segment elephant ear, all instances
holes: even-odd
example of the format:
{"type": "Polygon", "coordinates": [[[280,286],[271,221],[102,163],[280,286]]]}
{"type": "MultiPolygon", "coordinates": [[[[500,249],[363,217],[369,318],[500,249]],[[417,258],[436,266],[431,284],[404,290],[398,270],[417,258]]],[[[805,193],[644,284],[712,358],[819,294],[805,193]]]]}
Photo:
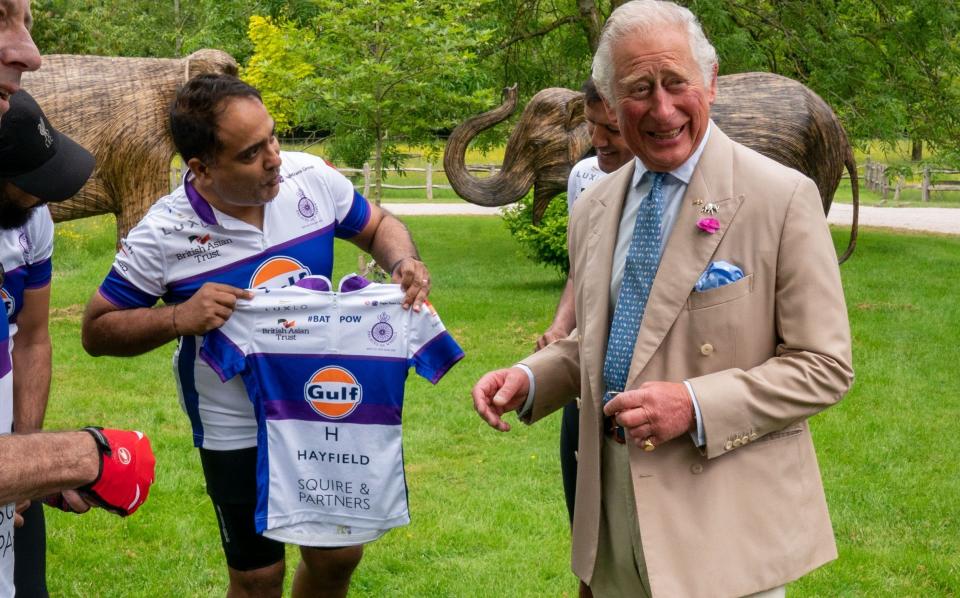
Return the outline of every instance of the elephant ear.
{"type": "Polygon", "coordinates": [[[584,113],[584,97],[583,93],[578,93],[567,101],[564,107],[564,126],[569,135],[568,150],[568,162],[571,167],[585,157],[591,151],[590,139],[587,131],[584,113]]]}

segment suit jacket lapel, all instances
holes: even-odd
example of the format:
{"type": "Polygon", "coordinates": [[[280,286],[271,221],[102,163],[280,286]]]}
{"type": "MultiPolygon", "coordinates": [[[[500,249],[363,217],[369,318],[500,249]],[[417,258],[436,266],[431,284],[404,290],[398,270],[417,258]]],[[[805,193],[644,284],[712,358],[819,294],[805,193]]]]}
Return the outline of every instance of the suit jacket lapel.
{"type": "Polygon", "coordinates": [[[742,201],[743,196],[735,196],[732,178],[732,143],[715,125],[682,201],[681,207],[664,251],[645,310],[635,347],[630,371],[628,375],[627,388],[636,387],[638,377],[674,323],[699,277],[706,268],[735,216],[742,201]],[[714,235],[701,231],[695,224],[704,216],[700,211],[701,206],[694,203],[698,201],[717,204],[718,212],[712,216],[720,222],[720,228],[714,235]]]}

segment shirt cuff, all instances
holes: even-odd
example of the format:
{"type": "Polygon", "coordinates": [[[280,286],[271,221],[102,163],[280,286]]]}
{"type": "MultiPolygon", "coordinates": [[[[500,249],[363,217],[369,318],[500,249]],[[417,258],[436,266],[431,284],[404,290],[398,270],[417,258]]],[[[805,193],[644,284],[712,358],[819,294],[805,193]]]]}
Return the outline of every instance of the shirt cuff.
{"type": "Polygon", "coordinates": [[[522,370],[525,372],[529,380],[529,387],[528,396],[525,402],[517,412],[518,417],[525,418],[532,409],[535,390],[535,380],[532,370],[527,366],[521,363],[519,363],[512,366],[522,370]]]}
{"type": "Polygon", "coordinates": [[[694,391],[691,384],[684,379],[683,383],[691,397],[695,412],[696,428],[696,432],[690,432],[691,439],[692,439],[697,447],[701,448],[706,445],[705,434],[700,407],[694,391]]]}

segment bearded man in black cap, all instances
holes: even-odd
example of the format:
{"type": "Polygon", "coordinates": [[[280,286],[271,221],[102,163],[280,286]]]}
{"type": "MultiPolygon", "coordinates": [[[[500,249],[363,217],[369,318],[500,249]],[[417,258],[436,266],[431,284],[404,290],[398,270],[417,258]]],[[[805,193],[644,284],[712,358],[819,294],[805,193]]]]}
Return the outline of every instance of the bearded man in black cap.
{"type": "MultiPolygon", "coordinates": [[[[48,329],[53,223],[46,203],[64,201],[77,193],[93,172],[94,158],[90,153],[68,137],[55,130],[33,98],[21,89],[6,98],[9,107],[0,120],[0,273],[7,326],[0,325],[0,435],[13,431],[19,434],[0,438],[0,494],[3,502],[61,492],[48,499],[65,510],[86,511],[92,503],[128,515],[144,501],[153,478],[153,457],[146,437],[136,432],[90,429],[77,433],[31,434],[41,429],[49,392],[51,373],[51,344],[48,329]],[[127,446],[127,464],[110,459],[127,446]],[[114,495],[118,482],[124,489],[114,495]],[[68,489],[82,486],[80,492],[68,489]]],[[[19,518],[10,504],[3,508],[0,527],[4,550],[0,550],[0,595],[12,595],[12,581],[18,596],[45,596],[45,532],[41,503],[36,502],[23,512],[23,524],[11,544],[12,520],[19,518]]]]}

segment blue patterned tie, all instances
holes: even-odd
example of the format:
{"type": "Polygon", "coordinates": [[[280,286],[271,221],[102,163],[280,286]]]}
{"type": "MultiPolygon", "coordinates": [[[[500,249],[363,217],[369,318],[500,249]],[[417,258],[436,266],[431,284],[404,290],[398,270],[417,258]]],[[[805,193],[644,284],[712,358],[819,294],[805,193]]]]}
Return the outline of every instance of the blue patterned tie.
{"type": "Polygon", "coordinates": [[[664,201],[662,187],[665,173],[650,173],[654,175],[651,191],[638,208],[633,235],[627,254],[622,282],[610,329],[603,371],[604,382],[607,390],[619,391],[624,390],[640,325],[646,304],[660,260],[661,234],[661,221],[664,201]]]}

